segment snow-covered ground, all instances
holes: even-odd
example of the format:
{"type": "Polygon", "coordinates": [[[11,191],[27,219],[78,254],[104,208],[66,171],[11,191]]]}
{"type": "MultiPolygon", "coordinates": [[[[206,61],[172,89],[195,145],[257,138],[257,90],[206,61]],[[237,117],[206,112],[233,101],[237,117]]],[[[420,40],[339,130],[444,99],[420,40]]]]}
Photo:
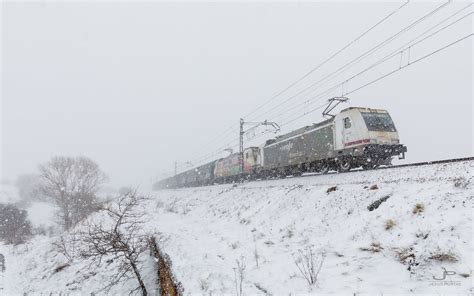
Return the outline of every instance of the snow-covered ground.
{"type": "MultiPolygon", "coordinates": [[[[236,280],[237,262],[244,262],[242,290],[245,295],[256,294],[288,295],[312,293],[369,293],[373,294],[404,293],[472,293],[472,252],[472,212],[474,162],[455,163],[328,175],[253,182],[235,185],[224,185],[153,192],[145,207],[146,230],[161,236],[163,249],[173,261],[173,272],[183,285],[185,294],[236,294],[236,280]],[[301,251],[305,253],[309,249],[324,260],[316,284],[310,286],[300,273],[295,263],[301,251]],[[370,212],[368,207],[378,200],[386,200],[370,212]]],[[[66,260],[51,244],[58,239],[43,237],[21,247],[2,247],[7,256],[7,276],[10,292],[85,294],[95,292],[111,271],[112,265],[105,264],[100,268],[90,267],[88,274],[86,262],[77,262],[59,272],[53,271],[66,260]],[[8,264],[13,266],[9,271],[8,264]]],[[[113,294],[127,294],[133,282],[114,287],[113,294]]]]}
{"type": "Polygon", "coordinates": [[[243,289],[245,293],[262,293],[264,289],[270,294],[306,293],[310,292],[331,293],[445,293],[472,292],[472,232],[473,162],[459,163],[342,174],[256,182],[235,186],[231,185],[175,190],[166,190],[155,193],[155,210],[150,207],[151,225],[169,239],[164,246],[173,260],[175,272],[188,293],[200,293],[203,289],[214,294],[235,293],[234,269],[237,265],[236,260],[245,260],[246,268],[243,289]],[[299,250],[308,248],[326,254],[317,285],[310,287],[301,276],[294,262],[299,250]],[[456,259],[455,263],[435,260],[437,254],[452,254],[456,259]],[[375,201],[386,196],[390,197],[375,210],[370,211],[366,208],[375,201]],[[457,274],[447,276],[446,282],[433,279],[442,277],[443,267],[457,274]],[[380,252],[362,251],[373,244],[380,245],[380,252]],[[416,203],[423,205],[424,211],[413,214],[416,203]],[[390,218],[396,224],[386,231],[385,224],[390,218]],[[399,253],[409,257],[400,263],[399,253]],[[338,186],[334,192],[326,193],[332,186],[338,186]],[[256,263],[255,252],[259,258],[259,267],[256,263]],[[411,259],[414,266],[407,270],[411,259]],[[375,184],[379,189],[369,189],[375,184]]]}

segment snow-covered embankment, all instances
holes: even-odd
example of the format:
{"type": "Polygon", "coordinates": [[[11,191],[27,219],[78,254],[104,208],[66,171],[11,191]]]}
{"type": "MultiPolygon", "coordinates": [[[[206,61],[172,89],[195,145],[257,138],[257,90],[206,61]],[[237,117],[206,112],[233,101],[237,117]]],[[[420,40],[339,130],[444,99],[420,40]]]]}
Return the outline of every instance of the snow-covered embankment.
{"type": "Polygon", "coordinates": [[[173,260],[173,269],[187,293],[235,293],[237,260],[246,264],[243,285],[243,293],[260,293],[279,294],[316,292],[383,293],[415,293],[430,292],[437,293],[472,292],[472,205],[474,181],[473,176],[474,162],[456,163],[309,177],[255,182],[243,184],[159,191],[153,194],[154,199],[148,208],[149,220],[148,227],[161,232],[166,240],[163,247],[173,260]],[[309,286],[298,270],[295,262],[300,250],[312,249],[316,253],[325,253],[325,259],[316,285],[309,286]],[[378,200],[384,200],[376,210],[369,211],[368,206],[378,200]]]}

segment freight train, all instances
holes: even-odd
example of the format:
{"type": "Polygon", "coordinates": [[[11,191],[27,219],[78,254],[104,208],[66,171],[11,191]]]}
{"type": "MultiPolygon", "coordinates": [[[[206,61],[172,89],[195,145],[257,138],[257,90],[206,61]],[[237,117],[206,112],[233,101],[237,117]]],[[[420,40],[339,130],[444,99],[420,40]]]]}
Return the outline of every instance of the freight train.
{"type": "Polygon", "coordinates": [[[351,107],[341,111],[330,119],[301,128],[267,141],[259,147],[249,147],[243,150],[243,157],[238,153],[231,154],[227,157],[216,160],[160,181],[154,184],[154,189],[189,187],[217,184],[267,178],[282,178],[290,175],[297,176],[307,172],[317,172],[325,174],[332,170],[340,172],[346,172],[354,168],[372,169],[382,165],[390,165],[393,157],[397,156],[401,159],[405,158],[406,146],[400,144],[398,132],[387,110],[356,107],[351,107]]]}

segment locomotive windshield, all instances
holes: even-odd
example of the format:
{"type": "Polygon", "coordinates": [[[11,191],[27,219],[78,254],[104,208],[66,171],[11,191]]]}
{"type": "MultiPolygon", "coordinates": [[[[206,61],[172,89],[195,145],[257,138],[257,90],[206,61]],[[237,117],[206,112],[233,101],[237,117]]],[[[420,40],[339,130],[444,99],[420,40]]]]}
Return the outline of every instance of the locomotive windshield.
{"type": "Polygon", "coordinates": [[[377,131],[392,132],[396,132],[396,129],[392,120],[389,114],[387,113],[377,113],[361,112],[362,116],[363,117],[369,131],[377,131]]]}

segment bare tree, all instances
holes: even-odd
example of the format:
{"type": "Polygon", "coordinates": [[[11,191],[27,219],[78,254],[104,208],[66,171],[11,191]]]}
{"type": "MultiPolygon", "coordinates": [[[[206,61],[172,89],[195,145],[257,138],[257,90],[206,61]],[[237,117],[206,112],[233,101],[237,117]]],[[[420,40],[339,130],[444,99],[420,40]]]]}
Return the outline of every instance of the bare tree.
{"type": "Polygon", "coordinates": [[[110,220],[103,223],[92,223],[88,225],[87,232],[81,234],[81,240],[83,244],[81,251],[81,257],[90,259],[99,266],[105,256],[114,256],[114,258],[119,260],[119,266],[116,273],[107,286],[109,288],[123,279],[136,278],[138,282],[138,287],[132,291],[141,290],[143,296],[148,294],[139,270],[139,257],[147,248],[147,237],[142,231],[142,219],[143,213],[135,209],[145,198],[139,196],[133,191],[119,197],[116,201],[105,208],[104,210],[110,220]]]}
{"type": "Polygon", "coordinates": [[[49,197],[56,203],[60,210],[60,219],[64,228],[68,229],[84,218],[99,207],[96,196],[96,193],[107,178],[96,163],[90,159],[85,157],[78,157],[74,158],[68,157],[53,157],[50,161],[39,166],[40,175],[42,180],[41,186],[41,190],[43,194],[49,197]]]}
{"type": "Polygon", "coordinates": [[[321,270],[325,257],[325,253],[323,252],[316,254],[314,252],[310,247],[304,251],[298,250],[298,255],[293,256],[295,265],[296,265],[300,273],[305,279],[310,286],[316,284],[318,279],[318,276],[321,270]]]}

